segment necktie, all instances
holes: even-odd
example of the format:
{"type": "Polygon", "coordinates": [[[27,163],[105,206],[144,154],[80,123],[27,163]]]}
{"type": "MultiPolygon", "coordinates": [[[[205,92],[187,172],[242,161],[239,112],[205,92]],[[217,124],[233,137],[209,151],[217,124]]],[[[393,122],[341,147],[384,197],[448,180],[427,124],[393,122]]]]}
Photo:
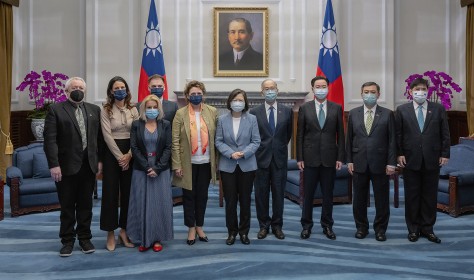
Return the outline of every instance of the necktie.
{"type": "Polygon", "coordinates": [[[367,112],[367,116],[365,126],[367,133],[368,134],[370,134],[370,131],[373,123],[372,110],[368,110],[367,112]]]}
{"type": "Polygon", "coordinates": [[[237,57],[234,64],[237,65],[239,64],[240,60],[238,57],[237,57]]]}
{"type": "Polygon", "coordinates": [[[80,107],[78,106],[75,111],[75,116],[77,120],[80,130],[82,142],[83,151],[87,146],[87,137],[84,119],[82,111],[80,107]]]}
{"type": "Polygon", "coordinates": [[[318,118],[321,129],[324,125],[325,121],[325,113],[323,109],[323,104],[320,104],[320,109],[318,118]]]}
{"type": "Polygon", "coordinates": [[[423,108],[422,106],[418,106],[418,114],[417,118],[419,127],[420,127],[420,131],[423,131],[424,123],[423,108]]]}
{"type": "Polygon", "coordinates": [[[273,136],[274,133],[275,131],[275,123],[274,114],[274,110],[273,106],[270,107],[269,120],[268,118],[270,128],[273,136]]]}

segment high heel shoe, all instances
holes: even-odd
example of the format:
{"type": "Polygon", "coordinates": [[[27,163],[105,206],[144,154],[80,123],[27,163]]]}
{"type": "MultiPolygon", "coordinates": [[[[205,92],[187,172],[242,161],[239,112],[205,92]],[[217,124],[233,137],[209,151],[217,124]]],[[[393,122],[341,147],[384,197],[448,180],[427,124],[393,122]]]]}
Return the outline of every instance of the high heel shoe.
{"type": "Polygon", "coordinates": [[[208,237],[206,236],[203,237],[199,236],[199,240],[205,242],[209,242],[208,237]]]}
{"type": "Polygon", "coordinates": [[[106,249],[109,251],[114,251],[116,246],[115,236],[113,231],[109,231],[107,237],[106,249]]]}
{"type": "Polygon", "coordinates": [[[138,249],[139,252],[144,252],[148,250],[150,248],[148,248],[144,246],[139,246],[138,249]]]}
{"type": "Polygon", "coordinates": [[[196,233],[198,236],[200,241],[205,242],[209,242],[208,237],[207,237],[202,229],[202,227],[196,227],[196,233]],[[203,236],[200,235],[202,234],[203,236]]]}
{"type": "Polygon", "coordinates": [[[162,245],[157,242],[157,243],[154,244],[152,249],[153,249],[154,252],[158,252],[162,251],[163,247],[162,245]]]}
{"type": "Polygon", "coordinates": [[[122,244],[126,247],[129,248],[134,248],[135,246],[134,244],[130,242],[128,237],[123,237],[122,232],[118,235],[118,244],[122,244]]]}
{"type": "Polygon", "coordinates": [[[188,233],[188,238],[186,242],[189,246],[190,244],[190,246],[195,244],[197,233],[195,232],[194,228],[189,228],[188,233]],[[189,239],[189,236],[191,232],[193,232],[194,230],[194,234],[192,236],[195,238],[193,239],[189,239]]]}

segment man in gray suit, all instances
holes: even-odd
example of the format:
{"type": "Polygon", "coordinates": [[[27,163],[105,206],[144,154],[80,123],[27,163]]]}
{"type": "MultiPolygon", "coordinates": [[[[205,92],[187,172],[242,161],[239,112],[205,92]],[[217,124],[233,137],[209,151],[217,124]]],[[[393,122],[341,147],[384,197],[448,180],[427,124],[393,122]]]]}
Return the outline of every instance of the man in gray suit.
{"type": "Polygon", "coordinates": [[[396,113],[396,129],[398,164],[403,167],[405,202],[405,217],[408,230],[408,240],[415,243],[420,235],[435,243],[441,243],[440,239],[434,234],[433,229],[436,220],[437,202],[437,194],[439,179],[440,166],[447,164],[450,153],[450,134],[445,108],[440,104],[427,101],[428,81],[422,78],[416,78],[410,85],[409,93],[413,98],[413,102],[398,106],[396,113]]]}
{"type": "Polygon", "coordinates": [[[348,170],[353,176],[353,214],[357,230],[355,236],[358,240],[365,238],[368,234],[369,225],[367,214],[368,195],[370,182],[372,182],[376,209],[376,214],[373,225],[376,241],[385,241],[390,212],[389,207],[389,176],[395,172],[396,162],[396,145],[394,115],[392,111],[376,104],[380,94],[380,86],[374,82],[365,82],[360,89],[364,105],[350,111],[347,126],[346,150],[348,170]]]}
{"type": "Polygon", "coordinates": [[[256,172],[256,178],[254,183],[256,210],[260,228],[257,238],[262,239],[267,236],[270,226],[275,237],[283,240],[285,236],[282,230],[283,220],[284,192],[287,175],[288,151],[288,144],[292,135],[292,124],[293,114],[292,109],[276,101],[278,93],[277,83],[270,79],[265,79],[261,85],[261,93],[265,98],[265,103],[251,110],[250,113],[256,116],[258,124],[261,142],[256,154],[258,168],[256,172]],[[271,219],[269,215],[269,197],[270,189],[272,194],[272,206],[273,214],[271,219]]]}
{"type": "Polygon", "coordinates": [[[336,171],[340,169],[344,160],[344,137],[343,114],[341,105],[328,101],[327,100],[329,81],[326,77],[317,76],[311,80],[311,86],[315,96],[315,100],[307,102],[300,107],[298,117],[296,144],[298,167],[303,172],[304,186],[304,193],[303,208],[301,222],[303,229],[301,233],[301,238],[306,239],[310,237],[313,221],[312,217],[313,211],[313,200],[316,187],[320,182],[323,201],[320,223],[327,238],[334,240],[336,236],[332,229],[334,221],[332,217],[333,203],[333,193],[336,171]]]}
{"type": "MultiPolygon", "coordinates": [[[[165,88],[164,79],[161,75],[155,74],[148,78],[148,87],[150,94],[154,94],[159,98],[162,103],[163,110],[164,114],[164,119],[168,120],[172,126],[174,117],[178,108],[176,103],[162,98],[165,88]]],[[[140,102],[136,106],[139,111],[140,102]]]]}

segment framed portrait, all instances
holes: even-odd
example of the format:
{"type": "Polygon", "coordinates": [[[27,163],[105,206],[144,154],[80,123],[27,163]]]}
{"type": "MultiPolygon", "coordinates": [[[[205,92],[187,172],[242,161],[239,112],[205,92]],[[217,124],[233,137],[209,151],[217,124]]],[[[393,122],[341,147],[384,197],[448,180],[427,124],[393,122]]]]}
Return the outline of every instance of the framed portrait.
{"type": "Polygon", "coordinates": [[[219,77],[266,77],[269,75],[268,58],[268,29],[268,8],[250,7],[214,7],[214,76],[219,77]]]}

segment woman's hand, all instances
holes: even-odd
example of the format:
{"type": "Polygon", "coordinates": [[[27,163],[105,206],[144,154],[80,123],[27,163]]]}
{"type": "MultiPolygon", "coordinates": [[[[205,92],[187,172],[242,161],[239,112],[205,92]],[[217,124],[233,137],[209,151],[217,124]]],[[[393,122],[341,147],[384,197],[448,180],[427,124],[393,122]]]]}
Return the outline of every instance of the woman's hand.
{"type": "Polygon", "coordinates": [[[175,176],[180,177],[180,178],[183,177],[183,169],[176,169],[175,172],[175,176]]]}
{"type": "Polygon", "coordinates": [[[233,159],[237,160],[243,157],[244,153],[243,155],[243,152],[235,152],[231,155],[232,159],[233,159]]]}
{"type": "Polygon", "coordinates": [[[150,167],[147,171],[147,176],[152,177],[156,177],[157,175],[155,171],[151,168],[150,167]]]}

